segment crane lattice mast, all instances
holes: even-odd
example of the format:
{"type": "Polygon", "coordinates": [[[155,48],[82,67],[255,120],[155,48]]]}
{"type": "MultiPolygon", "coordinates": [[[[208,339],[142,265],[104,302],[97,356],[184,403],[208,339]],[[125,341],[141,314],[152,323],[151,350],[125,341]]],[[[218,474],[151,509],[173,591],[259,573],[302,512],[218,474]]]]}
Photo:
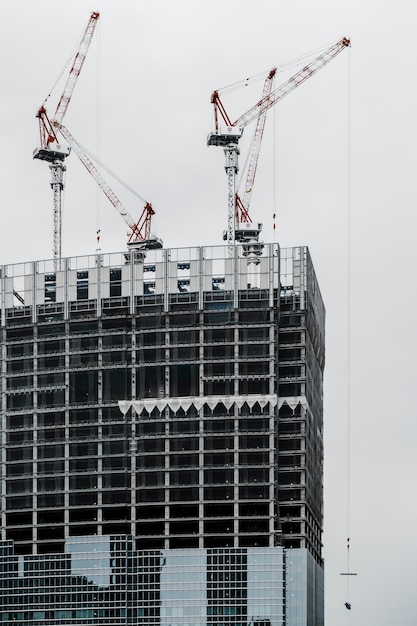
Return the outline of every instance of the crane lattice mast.
{"type": "Polygon", "coordinates": [[[36,148],[33,154],[33,158],[48,162],[51,172],[51,186],[53,193],[53,253],[55,270],[59,269],[62,252],[62,193],[64,189],[64,174],[66,170],[64,163],[70,152],[69,147],[59,143],[55,128],[60,126],[67,111],[72,96],[97,24],[99,13],[93,11],[91,15],[74,58],[63,92],[60,98],[53,119],[49,119],[44,103],[37,112],[36,116],[39,120],[40,140],[40,146],[36,148]]]}

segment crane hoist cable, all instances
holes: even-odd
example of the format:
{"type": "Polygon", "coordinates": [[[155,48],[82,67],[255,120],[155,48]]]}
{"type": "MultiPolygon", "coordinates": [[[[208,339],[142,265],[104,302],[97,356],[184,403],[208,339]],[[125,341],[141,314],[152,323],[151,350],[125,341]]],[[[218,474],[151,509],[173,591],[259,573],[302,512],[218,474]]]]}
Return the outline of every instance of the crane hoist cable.
{"type": "Polygon", "coordinates": [[[346,571],[340,574],[346,577],[346,600],[344,605],[347,610],[351,610],[352,607],[350,599],[350,577],[358,574],[350,571],[350,554],[351,530],[350,526],[351,518],[351,375],[352,371],[351,356],[351,348],[352,338],[351,325],[352,303],[351,284],[352,256],[352,247],[351,234],[352,226],[351,187],[351,58],[349,54],[348,61],[347,115],[347,199],[346,222],[347,243],[346,241],[347,255],[346,290],[347,310],[346,341],[346,462],[346,529],[347,533],[346,548],[346,571]]]}
{"type": "Polygon", "coordinates": [[[56,90],[57,86],[61,81],[68,68],[72,62],[81,44],[82,39],[84,35],[84,31],[73,48],[70,53],[60,72],[48,93],[42,104],[45,108],[47,103],[51,97],[55,90],[56,90]]]}
{"type": "MultiPolygon", "coordinates": [[[[331,42],[327,45],[316,49],[275,66],[276,74],[277,75],[295,68],[304,65],[318,56],[328,49],[332,44],[331,42]]],[[[218,93],[223,95],[227,93],[230,93],[236,90],[262,80],[264,80],[265,76],[269,70],[265,70],[258,73],[217,89],[218,93]]]]}

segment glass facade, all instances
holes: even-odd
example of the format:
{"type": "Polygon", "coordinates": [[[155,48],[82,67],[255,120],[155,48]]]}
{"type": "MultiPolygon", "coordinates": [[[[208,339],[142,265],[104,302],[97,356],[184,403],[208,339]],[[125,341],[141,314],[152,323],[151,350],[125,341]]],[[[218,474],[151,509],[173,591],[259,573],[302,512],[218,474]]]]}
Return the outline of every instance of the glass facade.
{"type": "Polygon", "coordinates": [[[39,556],[14,556],[12,544],[4,541],[0,548],[0,561],[3,583],[0,588],[0,623],[19,622],[28,626],[32,624],[133,624],[173,626],[194,626],[198,624],[232,624],[244,626],[254,617],[267,614],[272,624],[282,624],[284,617],[284,552],[282,548],[264,549],[197,549],[146,551],[134,551],[132,537],[122,536],[94,537],[66,540],[64,553],[39,556]]]}
{"type": "Polygon", "coordinates": [[[49,261],[0,267],[1,332],[1,507],[5,581],[42,588],[37,570],[60,571],[48,577],[48,601],[33,600],[33,608],[3,608],[2,622],[167,624],[246,624],[267,619],[271,625],[320,624],[322,507],[322,380],[324,364],[324,308],[307,248],[280,249],[268,243],[254,262],[239,245],[231,259],[226,247],[152,250],[140,264],[133,252],[64,259],[58,272],[49,261]],[[286,622],[290,610],[298,615],[288,594],[288,570],[295,571],[285,555],[298,552],[306,557],[300,569],[308,573],[305,583],[310,607],[299,621],[286,622]],[[83,606],[66,605],[57,588],[65,578],[83,606]]]}

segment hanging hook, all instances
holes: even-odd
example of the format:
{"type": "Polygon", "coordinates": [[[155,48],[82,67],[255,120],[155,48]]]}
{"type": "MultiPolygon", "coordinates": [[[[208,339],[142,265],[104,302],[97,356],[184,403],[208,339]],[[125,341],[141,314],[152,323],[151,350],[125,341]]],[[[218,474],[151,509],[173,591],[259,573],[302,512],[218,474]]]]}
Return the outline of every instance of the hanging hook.
{"type": "MultiPolygon", "coordinates": [[[[343,572],[339,575],[350,577],[351,576],[355,576],[358,574],[350,572],[349,557],[350,543],[350,539],[348,536],[347,541],[347,572],[343,572]]],[[[351,605],[349,601],[349,577],[347,580],[347,591],[348,601],[345,602],[344,605],[346,609],[351,610],[351,605]]]]}

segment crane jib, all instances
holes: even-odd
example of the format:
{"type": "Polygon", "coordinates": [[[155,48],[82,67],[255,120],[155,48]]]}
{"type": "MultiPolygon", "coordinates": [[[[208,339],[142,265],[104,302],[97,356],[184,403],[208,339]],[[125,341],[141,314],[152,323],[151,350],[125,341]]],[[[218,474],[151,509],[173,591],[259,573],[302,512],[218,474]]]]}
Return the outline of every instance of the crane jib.
{"type": "Polygon", "coordinates": [[[233,123],[233,126],[237,126],[243,128],[254,120],[260,115],[274,105],[294,89],[321,69],[343,50],[351,44],[349,38],[343,38],[324,52],[281,85],[269,95],[262,99],[233,123]]]}

